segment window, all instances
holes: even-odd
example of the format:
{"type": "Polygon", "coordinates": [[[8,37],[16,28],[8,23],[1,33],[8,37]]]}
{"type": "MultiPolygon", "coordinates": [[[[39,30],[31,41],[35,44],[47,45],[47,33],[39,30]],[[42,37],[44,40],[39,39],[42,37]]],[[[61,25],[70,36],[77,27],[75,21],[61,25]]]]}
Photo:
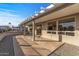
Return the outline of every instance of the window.
{"type": "Polygon", "coordinates": [[[64,34],[65,34],[64,30],[65,32],[66,30],[66,35],[74,35],[73,31],[75,30],[75,19],[74,18],[71,18],[62,20],[59,21],[58,30],[60,31],[59,34],[64,34]],[[61,32],[62,33],[60,33],[60,32],[61,32]]]}
{"type": "Polygon", "coordinates": [[[48,24],[47,33],[57,34],[56,33],[56,21],[52,22],[49,22],[48,24]]]}
{"type": "Polygon", "coordinates": [[[41,34],[42,26],[43,25],[37,25],[36,30],[37,32],[36,33],[37,35],[41,35],[42,33],[41,34]]]}
{"type": "Polygon", "coordinates": [[[48,30],[53,30],[52,26],[48,26],[48,30]]]}
{"type": "Polygon", "coordinates": [[[71,19],[67,19],[59,21],[59,31],[74,31],[75,29],[75,22],[74,18],[69,18],[71,19]]]}

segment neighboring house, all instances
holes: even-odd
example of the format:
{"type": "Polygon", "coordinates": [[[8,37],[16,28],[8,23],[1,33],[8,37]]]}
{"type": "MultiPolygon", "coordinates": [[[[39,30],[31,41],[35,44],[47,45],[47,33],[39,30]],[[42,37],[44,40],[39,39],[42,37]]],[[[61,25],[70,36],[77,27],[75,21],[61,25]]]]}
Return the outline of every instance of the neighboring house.
{"type": "Polygon", "coordinates": [[[12,27],[12,30],[19,30],[19,27],[12,27]]]}
{"type": "Polygon", "coordinates": [[[55,6],[48,9],[42,10],[45,12],[40,13],[39,11],[38,15],[31,18],[29,18],[31,19],[27,21],[27,20],[21,23],[20,26],[27,27],[25,26],[32,27],[31,31],[32,30],[33,41],[34,39],[35,41],[35,37],[39,35],[41,37],[46,38],[46,40],[54,40],[64,42],[68,42],[66,43],[72,44],[78,46],[79,46],[79,4],[65,3],[57,3],[59,4],[55,4],[55,6]]]}
{"type": "Polygon", "coordinates": [[[0,32],[4,32],[9,30],[10,29],[9,26],[0,26],[0,32]]]}

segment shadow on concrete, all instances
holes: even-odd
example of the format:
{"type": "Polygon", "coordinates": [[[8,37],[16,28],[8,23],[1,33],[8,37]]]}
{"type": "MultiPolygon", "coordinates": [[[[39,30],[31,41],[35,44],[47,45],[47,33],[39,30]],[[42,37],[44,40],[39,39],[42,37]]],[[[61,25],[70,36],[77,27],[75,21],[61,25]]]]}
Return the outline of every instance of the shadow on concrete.
{"type": "Polygon", "coordinates": [[[79,56],[79,46],[74,45],[66,43],[64,43],[64,44],[54,51],[49,54],[49,56],[79,56]]]}

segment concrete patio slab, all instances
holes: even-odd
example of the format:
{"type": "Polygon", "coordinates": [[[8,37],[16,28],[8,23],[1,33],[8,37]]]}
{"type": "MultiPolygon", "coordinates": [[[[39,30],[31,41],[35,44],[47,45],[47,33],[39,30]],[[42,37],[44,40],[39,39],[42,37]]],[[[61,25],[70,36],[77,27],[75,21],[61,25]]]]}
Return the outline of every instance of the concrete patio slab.
{"type": "Polygon", "coordinates": [[[39,54],[34,50],[30,47],[25,46],[21,46],[22,49],[24,53],[24,55],[29,56],[39,56],[39,54]]]}
{"type": "Polygon", "coordinates": [[[52,52],[51,56],[55,55],[55,56],[59,55],[57,56],[79,56],[79,47],[77,46],[66,43],[65,44],[53,53],[52,52]]]}
{"type": "Polygon", "coordinates": [[[48,55],[53,51],[63,44],[64,43],[58,42],[53,41],[55,42],[51,41],[53,42],[46,41],[40,42],[42,41],[32,41],[32,39],[28,39],[28,36],[18,35],[20,36],[16,36],[17,42],[18,40],[19,45],[23,51],[25,55],[33,55],[31,56],[36,55],[47,56],[48,55]],[[31,46],[26,46],[29,45],[31,46]],[[20,38],[20,39],[19,40],[19,38],[20,38]],[[22,45],[23,45],[23,46],[22,47],[22,45]]]}

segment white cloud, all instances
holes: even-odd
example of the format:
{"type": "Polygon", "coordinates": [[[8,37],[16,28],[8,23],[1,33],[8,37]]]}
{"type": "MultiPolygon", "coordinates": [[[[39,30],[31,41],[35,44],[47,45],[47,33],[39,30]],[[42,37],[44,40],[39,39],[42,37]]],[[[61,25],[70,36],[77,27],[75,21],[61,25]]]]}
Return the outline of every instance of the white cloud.
{"type": "Polygon", "coordinates": [[[2,9],[0,8],[1,9],[0,11],[0,25],[8,25],[9,22],[11,22],[12,23],[12,25],[16,26],[24,20],[24,18],[22,18],[22,16],[15,14],[12,13],[13,11],[12,10],[3,9],[4,11],[1,11],[2,9]],[[5,10],[6,10],[6,11],[5,10]]]}
{"type": "Polygon", "coordinates": [[[13,10],[3,9],[5,8],[0,8],[0,11],[11,12],[17,12],[13,10]]]}

